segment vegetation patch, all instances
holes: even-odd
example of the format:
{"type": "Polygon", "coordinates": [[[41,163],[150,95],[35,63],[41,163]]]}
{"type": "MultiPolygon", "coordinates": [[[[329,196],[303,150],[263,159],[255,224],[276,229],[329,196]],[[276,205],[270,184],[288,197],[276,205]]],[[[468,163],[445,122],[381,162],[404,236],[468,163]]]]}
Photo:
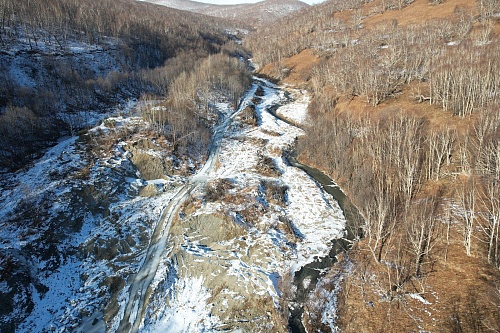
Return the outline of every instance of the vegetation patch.
{"type": "Polygon", "coordinates": [[[251,104],[241,111],[240,116],[240,117],[245,124],[252,126],[256,126],[258,123],[258,117],[255,109],[255,105],[251,104]]]}
{"type": "Polygon", "coordinates": [[[265,195],[267,202],[282,206],[286,205],[287,201],[287,196],[288,186],[284,184],[279,181],[271,180],[261,180],[260,185],[265,195]]]}
{"type": "Polygon", "coordinates": [[[234,188],[234,186],[230,180],[226,179],[217,179],[207,183],[206,188],[206,200],[211,202],[224,200],[228,195],[228,191],[234,188]]]}
{"type": "Polygon", "coordinates": [[[258,159],[256,167],[257,172],[265,176],[270,177],[279,177],[281,174],[281,172],[276,165],[274,161],[271,157],[264,155],[261,152],[258,156],[258,159]]]}
{"type": "MultiPolygon", "coordinates": [[[[370,331],[483,331],[498,326],[498,285],[500,261],[499,222],[499,192],[498,143],[500,123],[498,112],[500,73],[498,6],[495,1],[470,1],[460,0],[438,1],[353,1],[328,1],[306,12],[290,16],[273,27],[264,27],[247,41],[254,51],[254,59],[264,73],[297,85],[306,84],[312,96],[309,111],[310,125],[300,143],[300,159],[308,161],[335,177],[365,218],[362,224],[364,237],[347,256],[356,264],[346,275],[339,300],[338,326],[345,332],[370,331]],[[452,273],[461,276],[451,289],[452,273]],[[480,293],[471,294],[470,289],[481,289],[480,293]]],[[[328,331],[334,328],[325,322],[314,324],[325,312],[321,309],[312,318],[310,330],[328,331]]],[[[324,286],[328,294],[336,288],[324,286]]]]}

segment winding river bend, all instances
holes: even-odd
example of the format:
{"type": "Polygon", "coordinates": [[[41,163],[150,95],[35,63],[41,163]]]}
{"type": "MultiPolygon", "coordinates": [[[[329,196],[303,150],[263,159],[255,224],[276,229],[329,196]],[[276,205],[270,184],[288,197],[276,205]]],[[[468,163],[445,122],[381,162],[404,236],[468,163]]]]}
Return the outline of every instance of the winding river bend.
{"type": "Polygon", "coordinates": [[[296,288],[296,293],[294,297],[291,301],[289,324],[289,328],[292,333],[305,333],[306,331],[302,322],[303,308],[303,304],[310,292],[312,292],[321,276],[322,270],[332,267],[337,261],[337,255],[347,251],[351,248],[354,240],[362,236],[361,230],[357,227],[358,223],[362,217],[357,209],[341,189],[335,184],[333,180],[319,170],[309,166],[302,164],[297,161],[295,156],[292,154],[287,158],[290,164],[303,170],[318,182],[323,188],[328,193],[338,202],[343,212],[346,219],[346,233],[344,238],[334,239],[328,256],[319,258],[315,261],[304,266],[295,273],[293,283],[296,288]],[[308,278],[311,281],[305,289],[303,281],[308,278]]]}
{"type": "MultiPolygon", "coordinates": [[[[307,299],[308,295],[314,290],[324,270],[333,266],[337,261],[337,255],[348,251],[351,247],[354,241],[362,236],[362,230],[358,227],[360,222],[363,218],[357,208],[350,200],[336,183],[332,179],[316,168],[303,164],[297,161],[297,152],[295,149],[286,156],[287,161],[292,166],[299,168],[305,172],[317,182],[321,187],[337,201],[346,219],[345,237],[332,240],[329,254],[314,261],[304,266],[294,274],[293,284],[296,288],[296,292],[294,296],[290,301],[290,315],[288,323],[291,333],[306,333],[302,320],[303,312],[303,304],[307,299]],[[305,288],[304,282],[306,279],[310,281],[305,288]]],[[[280,115],[276,111],[281,105],[278,105],[268,109],[268,113],[292,126],[299,126],[280,115]]],[[[287,99],[291,98],[286,93],[287,99]]]]}
{"type": "MultiPolygon", "coordinates": [[[[136,332],[141,331],[150,301],[152,291],[150,287],[158,269],[161,258],[169,255],[168,245],[170,229],[174,218],[179,208],[190,194],[205,185],[211,173],[215,170],[221,149],[223,139],[231,123],[236,115],[245,108],[258,93],[259,87],[268,89],[274,94],[283,92],[280,88],[265,80],[255,77],[252,88],[246,95],[238,109],[227,118],[214,133],[208,159],[204,166],[188,181],[180,187],[163,212],[157,223],[148,248],[146,256],[138,272],[129,278],[127,290],[128,295],[117,332],[136,332]]],[[[331,179],[318,170],[297,162],[293,153],[285,157],[289,165],[304,171],[316,182],[323,191],[330,194],[339,205],[343,212],[347,222],[347,229],[343,238],[332,240],[330,250],[327,255],[301,267],[295,274],[293,283],[296,287],[296,293],[290,301],[290,308],[289,329],[293,332],[305,332],[302,322],[303,304],[321,277],[321,271],[333,265],[338,254],[350,248],[352,242],[357,236],[357,232],[352,232],[359,214],[355,208],[341,190],[331,179]],[[306,279],[311,280],[306,288],[302,282],[306,279]]],[[[275,99],[264,107],[260,112],[266,112],[292,126],[297,126],[276,114],[276,110],[280,107],[295,101],[286,91],[283,98],[275,99]]]]}

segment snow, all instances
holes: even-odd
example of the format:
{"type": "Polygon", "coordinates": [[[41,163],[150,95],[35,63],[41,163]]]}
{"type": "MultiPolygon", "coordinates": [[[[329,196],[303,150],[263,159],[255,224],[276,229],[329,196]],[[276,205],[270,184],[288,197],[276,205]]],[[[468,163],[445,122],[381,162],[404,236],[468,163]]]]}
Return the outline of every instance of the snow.
{"type": "MultiPolygon", "coordinates": [[[[182,249],[185,253],[197,257],[193,261],[200,264],[209,260],[220,260],[224,262],[217,271],[212,272],[211,277],[215,278],[220,274],[227,276],[234,276],[240,286],[244,287],[246,295],[266,295],[273,298],[277,306],[281,293],[278,282],[281,276],[294,272],[317,258],[328,254],[331,240],[344,235],[345,219],[341,210],[336,201],[328,194],[308,175],[302,170],[289,166],[281,155],[283,150],[291,146],[299,135],[303,135],[303,131],[276,118],[268,112],[269,108],[286,100],[283,90],[265,81],[259,81],[263,86],[265,95],[255,108],[259,118],[259,124],[257,128],[242,126],[236,121],[221,142],[217,168],[210,170],[201,179],[200,174],[193,179],[198,182],[214,181],[220,179],[228,179],[235,187],[234,193],[250,196],[258,196],[258,188],[263,176],[255,171],[259,153],[270,156],[282,174],[276,179],[288,188],[286,206],[281,208],[270,205],[269,211],[263,215],[255,226],[250,226],[238,213],[247,204],[212,202],[207,202],[196,211],[195,215],[223,212],[234,218],[234,222],[245,227],[250,227],[244,239],[236,239],[217,243],[217,249],[200,245],[201,239],[196,235],[189,236],[184,235],[182,249]],[[289,218],[299,238],[292,249],[287,244],[289,236],[268,226],[279,224],[282,216],[289,218]],[[256,248],[260,249],[262,258],[251,255],[249,251],[256,248]]],[[[307,115],[308,96],[295,92],[296,96],[303,96],[281,108],[277,112],[298,123],[303,123],[307,115]]],[[[205,315],[196,313],[186,326],[201,328],[206,319],[205,315]]],[[[162,319],[161,324],[156,324],[152,327],[163,329],[173,327],[171,319],[162,319]]],[[[182,289],[176,291],[183,295],[193,293],[182,284],[176,284],[182,289]]],[[[176,306],[168,305],[169,311],[165,318],[171,318],[171,314],[176,306]]],[[[155,280],[162,280],[161,269],[159,269],[155,280]]],[[[207,308],[198,303],[201,313],[207,308]]],[[[180,277],[177,283],[184,280],[180,277]]],[[[216,318],[210,318],[216,322],[216,318]]]]}
{"type": "MultiPolygon", "coordinates": [[[[297,245],[297,252],[298,260],[293,266],[295,271],[307,263],[312,262],[315,257],[326,255],[329,251],[329,241],[342,236],[345,225],[345,219],[337,202],[321,189],[320,185],[302,170],[287,165],[280,155],[274,159],[277,166],[283,173],[281,178],[288,187],[288,204],[284,211],[291,219],[296,229],[300,232],[302,239],[297,245]]],[[[220,155],[220,166],[214,178],[230,178],[239,183],[250,184],[259,181],[261,176],[251,172],[256,162],[256,152],[263,149],[270,150],[275,148],[284,149],[292,145],[296,138],[304,133],[301,129],[287,124],[271,115],[267,109],[280,102],[285,98],[282,89],[265,81],[261,81],[266,83],[264,87],[265,95],[261,103],[257,105],[257,111],[261,119],[258,130],[250,129],[243,133],[235,133],[224,141],[223,149],[220,155]],[[248,140],[237,140],[241,137],[259,138],[267,141],[265,148],[254,145],[248,140]]],[[[309,98],[301,93],[303,97],[278,109],[278,113],[283,114],[292,119],[292,114],[298,123],[303,123],[307,114],[307,103],[309,98]]],[[[275,215],[272,219],[278,219],[275,215]]]]}
{"type": "Polygon", "coordinates": [[[71,300],[74,296],[74,291],[79,284],[80,275],[82,272],[80,265],[76,258],[71,258],[69,262],[61,266],[54,272],[44,278],[44,284],[50,286],[50,290],[43,295],[39,294],[34,287],[32,288],[33,294],[33,299],[35,306],[29,317],[23,323],[18,329],[18,332],[42,332],[44,328],[49,327],[55,318],[63,315],[66,309],[65,304],[60,300],[71,300]]]}
{"type": "Polygon", "coordinates": [[[161,333],[165,332],[176,333],[203,332],[205,328],[210,322],[210,311],[207,302],[211,294],[204,286],[204,282],[202,277],[197,277],[178,281],[175,286],[176,291],[171,299],[170,306],[165,308],[158,322],[150,328],[146,328],[143,332],[156,332],[161,333]]]}
{"type": "MultiPolygon", "coordinates": [[[[66,139],[47,151],[41,159],[28,170],[19,172],[12,178],[9,185],[10,189],[5,190],[0,193],[0,218],[5,220],[7,215],[11,214],[20,202],[34,200],[42,194],[56,189],[60,183],[56,181],[52,181],[46,176],[52,173],[63,173],[72,168],[78,168],[82,166],[82,162],[78,155],[74,154],[74,145],[77,139],[76,137],[71,137],[66,139]]],[[[18,248],[22,245],[10,243],[12,247],[18,248]]],[[[9,237],[8,233],[2,236],[9,237]]],[[[62,193],[56,192],[56,196],[62,193]]]]}
{"type": "Polygon", "coordinates": [[[410,293],[409,295],[411,298],[416,300],[422,303],[428,305],[430,305],[433,304],[424,299],[421,295],[414,293],[410,293]]]}
{"type": "MultiPolygon", "coordinates": [[[[220,139],[220,144],[216,139],[210,158],[202,169],[186,183],[194,197],[203,195],[203,184],[221,179],[229,179],[236,189],[229,193],[245,195],[258,200],[260,182],[264,177],[255,171],[259,153],[270,156],[282,174],[276,180],[288,187],[286,205],[282,207],[268,204],[270,210],[258,218],[257,224],[251,225],[237,213],[246,207],[247,203],[206,202],[194,212],[193,216],[222,213],[233,217],[235,223],[247,229],[245,237],[225,240],[206,246],[206,237],[199,233],[184,234],[174,242],[180,242],[177,248],[165,248],[153,263],[147,264],[157,268],[155,275],[148,286],[156,291],[148,306],[149,314],[138,330],[146,332],[172,331],[177,332],[211,332],[221,321],[211,311],[207,300],[213,296],[206,286],[211,279],[234,277],[240,292],[225,291],[239,297],[263,296],[272,298],[278,308],[280,295],[279,277],[294,272],[304,265],[329,252],[330,241],[343,235],[345,220],[338,204],[309,176],[302,170],[289,166],[281,155],[283,150],[287,149],[303,131],[276,118],[268,112],[269,108],[286,101],[285,93],[280,88],[262,80],[257,80],[264,88],[265,95],[256,107],[260,125],[256,128],[239,124],[237,115],[233,124],[226,130],[226,121],[214,136],[220,139]],[[295,247],[288,246],[287,235],[271,226],[280,224],[281,216],[287,216],[299,237],[295,247]],[[200,273],[195,266],[209,264],[216,265],[209,274],[196,277],[200,273]],[[190,265],[185,262],[184,256],[192,257],[190,265]],[[172,262],[166,258],[177,258],[172,262]]],[[[280,110],[298,123],[306,120],[308,96],[303,96],[280,110]]],[[[132,301],[127,296],[122,296],[121,308],[132,301]]],[[[167,234],[170,227],[169,223],[163,228],[167,234]]],[[[129,317],[131,323],[140,318],[129,317]]],[[[221,306],[230,306],[223,299],[221,306]]],[[[125,319],[121,311],[120,318],[125,319]]],[[[225,105],[218,105],[221,110],[225,105]]],[[[302,95],[294,91],[296,96],[302,95]]]]}
{"type": "Polygon", "coordinates": [[[314,261],[315,257],[321,257],[327,255],[329,251],[329,244],[332,239],[342,237],[345,225],[345,219],[338,203],[321,190],[315,182],[304,172],[298,168],[287,167],[284,176],[285,182],[290,186],[289,195],[289,204],[287,208],[287,212],[292,218],[295,227],[299,230],[303,240],[297,244],[298,259],[294,266],[296,270],[308,263],[314,261]]]}
{"type": "MultiPolygon", "coordinates": [[[[343,236],[346,221],[337,202],[313,179],[303,171],[289,165],[282,155],[304,133],[300,128],[288,124],[269,114],[269,109],[282,104],[276,112],[295,123],[302,124],[306,121],[309,98],[305,92],[288,88],[293,100],[288,100],[284,90],[264,80],[256,79],[256,83],[246,96],[240,110],[250,103],[258,84],[264,88],[264,95],[256,106],[259,123],[257,127],[240,124],[236,113],[225,103],[216,106],[227,118],[215,132],[213,146],[206,164],[191,178],[177,176],[145,181],[131,174],[116,175],[116,170],[127,170],[129,154],[118,144],[110,156],[95,161],[86,180],[74,179],[68,176],[87,166],[84,151],[76,137],[67,138],[49,150],[28,169],[17,173],[0,195],[0,220],[7,221],[22,201],[35,202],[50,197],[51,216],[72,209],[63,197],[85,184],[105,183],[116,191],[106,216],[85,211],[81,228],[60,245],[60,250],[72,249],[55,271],[50,271],[46,262],[38,262],[39,282],[50,290],[43,295],[32,286],[34,309],[20,327],[19,332],[43,331],[51,327],[60,332],[67,330],[80,332],[103,331],[102,306],[106,277],[120,276],[128,283],[118,296],[118,313],[108,326],[111,332],[120,331],[122,323],[129,322],[141,332],[215,332],[221,320],[212,313],[209,301],[213,295],[207,284],[221,276],[234,279],[236,289],[224,291],[234,299],[256,296],[270,297],[277,309],[282,292],[279,287],[280,278],[329,253],[331,240],[343,236]],[[192,215],[221,213],[233,218],[234,223],[245,231],[244,237],[221,240],[205,246],[206,236],[194,233],[185,235],[173,242],[170,230],[180,207],[188,197],[203,198],[205,183],[227,178],[235,187],[228,195],[239,195],[249,200],[241,202],[204,202],[192,215]],[[125,234],[131,250],[116,254],[116,258],[99,259],[90,252],[85,259],[73,254],[79,248],[92,248],[100,240],[124,239],[125,234]],[[281,204],[267,202],[260,183],[264,180],[274,181],[287,188],[285,202],[281,204]],[[270,157],[280,174],[267,178],[258,172],[259,155],[270,157]],[[144,198],[132,193],[148,183],[164,188],[156,197],[144,198]],[[255,203],[265,208],[255,216],[256,222],[249,221],[240,213],[255,203]],[[205,276],[198,273],[196,265],[211,263],[215,269],[205,276]],[[282,230],[283,218],[291,224],[292,235],[282,230]],[[186,266],[182,255],[193,257],[193,267],[186,266]],[[149,290],[154,291],[149,305],[142,297],[149,290]],[[143,320],[141,309],[145,304],[147,315],[143,320]]],[[[1,249],[22,249],[37,238],[24,235],[21,228],[0,222],[1,249]]],[[[117,127],[139,125],[143,120],[129,115],[109,118],[89,132],[111,132],[110,123],[117,127]]],[[[0,291],[8,290],[8,286],[2,283],[0,291]]]]}
{"type": "Polygon", "coordinates": [[[296,102],[285,105],[277,109],[276,113],[293,122],[294,123],[301,125],[305,124],[307,117],[307,107],[309,103],[310,99],[308,94],[304,91],[300,91],[300,97],[296,102]]]}
{"type": "Polygon", "coordinates": [[[6,281],[1,281],[0,284],[0,292],[3,293],[7,294],[8,293],[12,290],[8,285],[6,281]]]}

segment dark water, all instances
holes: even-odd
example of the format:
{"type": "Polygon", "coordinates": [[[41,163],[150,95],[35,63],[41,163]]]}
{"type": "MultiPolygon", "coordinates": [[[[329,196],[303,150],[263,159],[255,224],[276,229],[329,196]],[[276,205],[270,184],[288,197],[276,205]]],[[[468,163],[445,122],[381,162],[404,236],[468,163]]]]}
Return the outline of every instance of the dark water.
{"type": "MultiPolygon", "coordinates": [[[[353,241],[362,237],[362,230],[359,228],[362,217],[358,210],[332,179],[317,169],[300,163],[296,159],[296,152],[290,152],[286,158],[290,165],[301,169],[314,179],[319,185],[337,201],[346,219],[346,230],[343,238],[332,240],[330,252],[327,256],[318,258],[314,261],[304,266],[295,273],[293,283],[296,288],[296,292],[293,299],[291,299],[289,309],[290,313],[289,322],[289,330],[293,333],[306,333],[305,329],[302,322],[303,308],[303,304],[309,295],[315,288],[318,281],[327,269],[333,266],[337,261],[336,256],[347,251],[352,247],[353,241]],[[303,281],[308,278],[310,282],[305,288],[303,281]]],[[[301,127],[278,115],[275,111],[284,104],[291,102],[291,98],[289,94],[285,93],[285,102],[268,107],[266,111],[275,117],[295,127],[301,127]]],[[[273,88],[265,83],[267,81],[261,79],[260,82],[270,88],[273,88]]]]}
{"type": "Polygon", "coordinates": [[[358,227],[362,217],[357,209],[339,187],[327,176],[319,170],[300,163],[296,161],[294,154],[290,154],[287,159],[290,164],[303,170],[320,184],[325,191],[331,195],[338,203],[343,212],[346,219],[346,233],[344,238],[331,240],[331,248],[328,256],[322,257],[304,266],[295,273],[293,283],[296,288],[296,292],[294,299],[290,300],[290,307],[289,328],[292,333],[306,333],[305,329],[302,323],[303,307],[302,305],[307,298],[308,294],[313,291],[324,270],[333,266],[337,261],[337,255],[350,249],[354,240],[362,236],[362,232],[358,227]],[[311,281],[305,289],[303,281],[308,278],[311,281]]]}

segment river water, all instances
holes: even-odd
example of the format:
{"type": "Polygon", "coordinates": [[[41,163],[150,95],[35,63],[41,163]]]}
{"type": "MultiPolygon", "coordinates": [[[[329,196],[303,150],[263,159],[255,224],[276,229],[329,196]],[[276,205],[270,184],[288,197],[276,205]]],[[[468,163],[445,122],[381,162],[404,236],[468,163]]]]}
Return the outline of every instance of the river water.
{"type": "MultiPolygon", "coordinates": [[[[152,281],[158,268],[159,260],[165,252],[171,221],[177,209],[187,197],[187,193],[204,184],[207,180],[208,175],[215,167],[224,134],[238,110],[229,118],[214,135],[211,150],[210,157],[205,165],[179,192],[171,201],[158,223],[158,228],[161,232],[155,232],[153,239],[148,249],[146,258],[140,270],[135,276],[129,288],[129,297],[118,331],[125,331],[134,332],[139,331],[149,302],[148,288],[152,281]]],[[[332,240],[329,254],[306,265],[296,272],[293,280],[296,290],[293,299],[289,300],[290,308],[289,328],[291,332],[307,332],[302,324],[303,306],[309,295],[315,288],[323,273],[337,262],[336,256],[340,253],[347,251],[351,246],[353,240],[359,236],[359,232],[355,230],[359,216],[358,211],[341,190],[331,179],[320,171],[297,161],[293,152],[286,157],[289,164],[304,171],[338,202],[346,219],[346,231],[343,238],[332,240]],[[310,280],[306,288],[304,285],[304,280],[310,280]]],[[[293,126],[298,126],[276,114],[276,109],[293,101],[289,94],[285,93],[285,98],[276,103],[271,103],[265,110],[275,117],[293,126]]],[[[260,84],[277,90],[281,89],[264,80],[255,79],[254,89],[260,84]]],[[[246,102],[239,106],[239,110],[243,109],[246,104],[255,95],[255,90],[248,92],[246,102]]]]}
{"type": "Polygon", "coordinates": [[[296,159],[293,153],[287,158],[290,164],[303,170],[318,182],[326,192],[330,194],[339,204],[343,212],[346,219],[346,233],[344,237],[332,240],[330,252],[327,256],[319,258],[303,267],[295,273],[293,283],[296,288],[296,292],[293,299],[290,302],[290,307],[289,328],[292,333],[305,333],[306,331],[302,323],[303,309],[303,304],[306,300],[308,296],[315,288],[324,270],[333,266],[337,261],[337,255],[347,251],[351,248],[354,240],[362,236],[362,232],[358,227],[361,216],[357,209],[339,187],[334,183],[332,179],[317,169],[300,163],[296,159]],[[303,282],[307,279],[311,281],[306,288],[303,282]]]}
{"type": "MultiPolygon", "coordinates": [[[[297,161],[297,152],[293,151],[287,155],[287,162],[292,166],[299,168],[305,172],[311,177],[328,193],[337,201],[344,214],[346,221],[346,228],[344,238],[332,239],[330,252],[327,256],[319,258],[303,267],[294,274],[293,284],[296,289],[295,296],[290,300],[290,315],[288,323],[291,333],[307,333],[302,323],[303,311],[303,305],[310,293],[313,292],[324,271],[333,266],[337,261],[337,255],[347,251],[351,248],[353,241],[362,237],[362,231],[359,227],[362,217],[359,211],[353,204],[341,189],[332,179],[316,168],[303,164],[297,161]],[[304,283],[305,279],[310,281],[306,288],[304,283]]],[[[276,113],[277,109],[291,100],[289,94],[285,94],[287,101],[266,110],[275,117],[293,126],[298,126],[287,119],[276,113]]],[[[265,80],[261,81],[266,84],[265,80]]]]}

